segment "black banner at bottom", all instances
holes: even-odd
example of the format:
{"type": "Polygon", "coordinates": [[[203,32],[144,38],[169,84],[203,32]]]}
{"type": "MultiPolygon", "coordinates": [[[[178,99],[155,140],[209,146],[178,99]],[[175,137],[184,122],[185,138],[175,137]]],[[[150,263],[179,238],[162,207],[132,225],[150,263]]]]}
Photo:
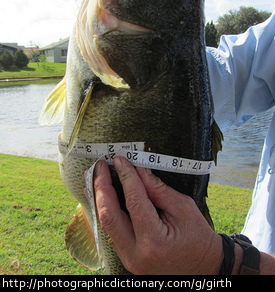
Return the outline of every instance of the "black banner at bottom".
{"type": "Polygon", "coordinates": [[[257,277],[241,276],[230,276],[226,277],[218,276],[8,276],[0,276],[0,287],[7,290],[12,289],[19,291],[33,290],[34,291],[42,291],[56,289],[64,289],[67,291],[76,291],[80,289],[83,291],[89,291],[93,289],[119,288],[120,289],[125,288],[129,289],[138,288],[152,288],[158,291],[162,291],[166,289],[174,289],[178,288],[182,290],[192,291],[212,291],[216,290],[244,288],[248,289],[263,282],[268,285],[267,281],[271,281],[275,278],[271,277],[261,276],[257,277]]]}

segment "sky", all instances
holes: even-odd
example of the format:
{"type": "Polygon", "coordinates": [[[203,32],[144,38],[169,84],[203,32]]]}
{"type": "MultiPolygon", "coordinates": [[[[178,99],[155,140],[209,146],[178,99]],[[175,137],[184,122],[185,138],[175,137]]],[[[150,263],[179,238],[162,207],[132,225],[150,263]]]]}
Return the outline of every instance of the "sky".
{"type": "MultiPolygon", "coordinates": [[[[82,0],[0,0],[0,42],[11,43],[17,43],[24,46],[37,45],[41,47],[45,46],[64,38],[70,36],[74,24],[76,20],[78,10],[82,0]]],[[[272,12],[275,11],[275,0],[205,0],[205,7],[206,21],[212,21],[217,22],[218,17],[223,15],[230,10],[238,10],[240,6],[252,6],[259,10],[263,10],[272,12]]]]}

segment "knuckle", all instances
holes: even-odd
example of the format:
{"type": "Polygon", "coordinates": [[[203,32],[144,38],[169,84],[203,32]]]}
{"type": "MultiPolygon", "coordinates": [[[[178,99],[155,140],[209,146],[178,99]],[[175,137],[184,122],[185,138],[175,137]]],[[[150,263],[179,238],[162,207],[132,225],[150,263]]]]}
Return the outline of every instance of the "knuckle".
{"type": "Polygon", "coordinates": [[[162,192],[166,192],[168,188],[168,186],[159,178],[157,178],[154,183],[152,187],[154,189],[156,190],[154,191],[162,192]]]}
{"type": "Polygon", "coordinates": [[[128,192],[126,202],[126,207],[127,209],[130,213],[135,211],[136,210],[140,210],[142,204],[141,204],[140,200],[137,199],[137,195],[135,191],[130,191],[132,192],[128,192]]]}
{"type": "Polygon", "coordinates": [[[169,189],[168,185],[165,184],[159,177],[155,176],[151,176],[150,187],[150,189],[157,193],[158,192],[164,193],[168,191],[169,189]]]}
{"type": "Polygon", "coordinates": [[[112,229],[115,224],[115,217],[107,209],[103,209],[98,212],[98,216],[101,227],[107,231],[112,229]]]}
{"type": "Polygon", "coordinates": [[[102,189],[104,189],[104,185],[101,178],[98,177],[94,179],[93,185],[95,192],[98,192],[102,189]]]}

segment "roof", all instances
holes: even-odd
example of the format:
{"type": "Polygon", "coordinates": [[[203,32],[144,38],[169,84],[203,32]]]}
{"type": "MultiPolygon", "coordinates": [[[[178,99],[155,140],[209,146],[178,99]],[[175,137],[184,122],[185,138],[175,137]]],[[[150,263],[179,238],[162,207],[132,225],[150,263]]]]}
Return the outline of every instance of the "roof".
{"type": "Polygon", "coordinates": [[[68,42],[69,41],[69,37],[64,39],[63,39],[57,42],[55,42],[47,46],[40,48],[39,47],[39,51],[42,50],[47,50],[52,49],[63,44],[64,43],[68,42]]]}
{"type": "Polygon", "coordinates": [[[3,47],[4,46],[9,48],[19,50],[17,49],[22,49],[25,47],[23,46],[18,46],[18,44],[16,43],[0,43],[0,46],[3,47]]]}

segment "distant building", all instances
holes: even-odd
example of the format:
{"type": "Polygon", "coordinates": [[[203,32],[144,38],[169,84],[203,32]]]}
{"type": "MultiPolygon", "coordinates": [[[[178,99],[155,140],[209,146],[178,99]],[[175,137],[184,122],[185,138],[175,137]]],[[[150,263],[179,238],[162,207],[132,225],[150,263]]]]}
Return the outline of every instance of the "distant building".
{"type": "Polygon", "coordinates": [[[10,54],[14,56],[17,50],[22,49],[23,51],[28,57],[30,61],[37,61],[37,60],[39,56],[38,47],[28,47],[20,46],[16,43],[0,43],[0,57],[6,49],[10,54]]]}
{"type": "Polygon", "coordinates": [[[39,49],[40,54],[48,55],[47,56],[46,60],[47,62],[58,63],[66,63],[67,61],[67,54],[68,50],[69,38],[68,38],[61,40],[58,42],[53,43],[50,45],[43,47],[39,49]]]}
{"type": "Polygon", "coordinates": [[[0,55],[1,55],[5,52],[3,51],[8,51],[10,54],[14,56],[17,50],[22,48],[24,48],[20,46],[19,47],[17,43],[0,43],[0,55]]]}
{"type": "Polygon", "coordinates": [[[27,56],[31,62],[38,62],[39,60],[39,55],[40,55],[39,51],[39,47],[38,46],[36,47],[25,47],[23,50],[24,52],[27,56]]]}

